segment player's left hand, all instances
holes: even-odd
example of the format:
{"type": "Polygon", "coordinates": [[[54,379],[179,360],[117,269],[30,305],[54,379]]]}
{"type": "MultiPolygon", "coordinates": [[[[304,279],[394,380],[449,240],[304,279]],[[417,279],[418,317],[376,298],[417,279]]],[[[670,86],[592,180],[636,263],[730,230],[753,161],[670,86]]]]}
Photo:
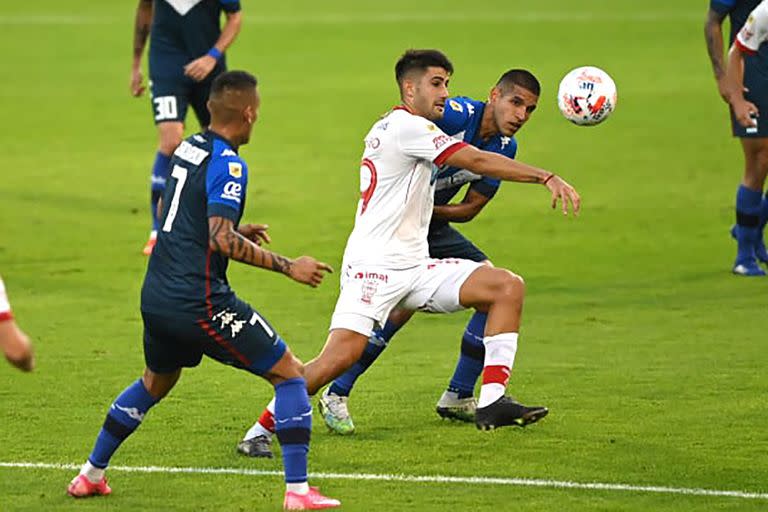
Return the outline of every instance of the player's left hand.
{"type": "Polygon", "coordinates": [[[570,203],[570,211],[576,216],[580,210],[580,197],[576,190],[569,184],[557,175],[553,175],[546,183],[547,188],[552,192],[552,209],[556,208],[558,200],[561,202],[563,214],[568,216],[569,210],[569,201],[570,203]]]}
{"type": "Polygon", "coordinates": [[[326,272],[333,272],[333,269],[328,264],[321,262],[310,256],[301,256],[293,261],[288,272],[289,277],[299,282],[316,288],[322,281],[326,272]]]}
{"type": "Polygon", "coordinates": [[[267,232],[269,226],[265,224],[247,224],[238,226],[238,232],[244,237],[260,246],[263,243],[271,243],[271,238],[267,232]]]}
{"type": "Polygon", "coordinates": [[[205,55],[192,61],[184,67],[184,71],[185,75],[198,82],[204,80],[211,72],[217,64],[217,61],[213,56],[205,55]]]}

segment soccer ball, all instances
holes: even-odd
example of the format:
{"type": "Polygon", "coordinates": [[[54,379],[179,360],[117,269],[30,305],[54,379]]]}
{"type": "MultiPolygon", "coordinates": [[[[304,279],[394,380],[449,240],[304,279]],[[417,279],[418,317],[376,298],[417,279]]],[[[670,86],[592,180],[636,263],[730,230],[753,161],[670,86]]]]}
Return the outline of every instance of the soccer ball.
{"type": "Polygon", "coordinates": [[[575,69],[566,74],[560,83],[558,93],[558,105],[561,112],[566,119],[578,125],[590,126],[598,124],[605,120],[615,108],[617,99],[617,91],[613,79],[604,71],[596,67],[584,66],[575,69]]]}

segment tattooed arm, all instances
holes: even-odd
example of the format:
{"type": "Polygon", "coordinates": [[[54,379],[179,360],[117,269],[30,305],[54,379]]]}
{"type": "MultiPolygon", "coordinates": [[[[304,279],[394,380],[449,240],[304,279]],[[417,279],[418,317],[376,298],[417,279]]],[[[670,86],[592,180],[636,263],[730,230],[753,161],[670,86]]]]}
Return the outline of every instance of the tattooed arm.
{"type": "Polygon", "coordinates": [[[722,24],[726,15],[709,8],[704,30],[708,53],[710,58],[712,67],[721,97],[727,102],[729,101],[729,94],[723,60],[724,47],[723,40],[722,24]]]}
{"type": "Polygon", "coordinates": [[[209,226],[209,245],[210,249],[227,257],[247,264],[280,272],[297,281],[315,287],[321,283],[325,272],[332,272],[331,267],[308,256],[302,256],[294,260],[261,248],[255,243],[235,230],[233,222],[225,217],[212,216],[208,218],[209,226]]]}
{"type": "Polygon", "coordinates": [[[139,0],[136,12],[133,45],[133,60],[132,64],[130,90],[133,96],[141,96],[145,89],[141,72],[141,59],[150,30],[153,14],[153,0],[139,0]]]}

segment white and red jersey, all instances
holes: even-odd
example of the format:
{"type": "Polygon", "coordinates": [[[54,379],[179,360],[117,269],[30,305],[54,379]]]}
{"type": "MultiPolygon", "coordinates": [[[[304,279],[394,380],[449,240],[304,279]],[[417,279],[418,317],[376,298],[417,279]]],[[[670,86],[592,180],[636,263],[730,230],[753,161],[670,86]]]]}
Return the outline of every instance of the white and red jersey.
{"type": "Polygon", "coordinates": [[[13,318],[11,310],[10,304],[7,297],[4,284],[0,276],[0,321],[8,320],[13,318]]]}
{"type": "Polygon", "coordinates": [[[393,269],[402,269],[414,267],[429,257],[427,235],[433,208],[435,180],[438,168],[448,157],[467,144],[447,135],[429,120],[411,113],[404,107],[396,107],[372,127],[365,139],[365,148],[360,170],[360,185],[361,197],[358,204],[354,228],[348,240],[344,255],[344,263],[352,265],[363,264],[380,266],[393,269]]]}
{"type": "Polygon", "coordinates": [[[762,1],[758,6],[753,9],[744,25],[737,35],[734,42],[741,51],[752,54],[756,53],[762,43],[768,40],[768,2],[762,1]]]}

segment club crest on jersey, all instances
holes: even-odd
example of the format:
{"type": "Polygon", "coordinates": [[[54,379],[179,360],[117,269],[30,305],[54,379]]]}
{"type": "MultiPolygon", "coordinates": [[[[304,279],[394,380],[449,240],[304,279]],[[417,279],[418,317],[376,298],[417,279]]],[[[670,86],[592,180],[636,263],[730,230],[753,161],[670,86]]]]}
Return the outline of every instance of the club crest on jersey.
{"type": "Polygon", "coordinates": [[[433,123],[432,125],[431,123],[427,125],[427,130],[432,131],[436,131],[437,129],[437,128],[433,123]]]}
{"type": "Polygon", "coordinates": [[[238,162],[229,162],[228,165],[229,175],[235,178],[242,178],[242,164],[238,162]]]}
{"type": "Polygon", "coordinates": [[[458,102],[454,100],[449,100],[449,106],[450,106],[452,110],[462,113],[463,109],[462,105],[458,102]]]}

